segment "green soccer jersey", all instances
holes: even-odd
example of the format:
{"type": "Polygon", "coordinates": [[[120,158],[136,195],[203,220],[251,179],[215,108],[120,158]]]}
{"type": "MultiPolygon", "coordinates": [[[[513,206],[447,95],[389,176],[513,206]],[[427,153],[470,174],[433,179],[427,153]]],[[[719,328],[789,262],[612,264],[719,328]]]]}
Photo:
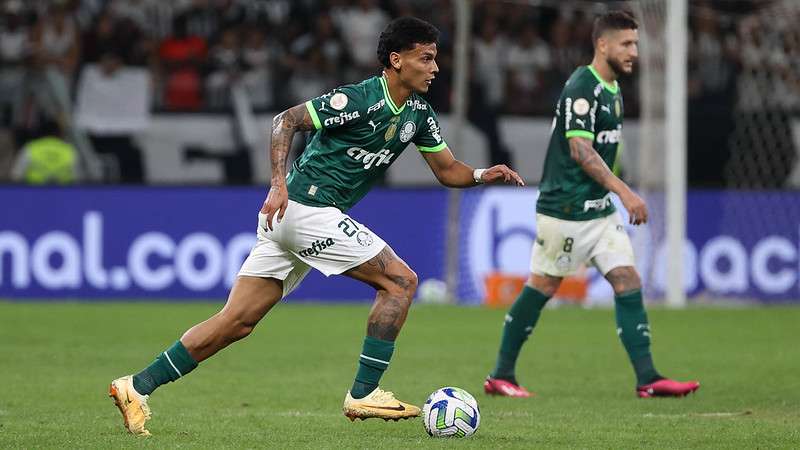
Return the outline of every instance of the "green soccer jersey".
{"type": "Polygon", "coordinates": [[[421,152],[439,152],[447,146],[441,135],[437,117],[428,103],[414,92],[399,108],[391,99],[384,76],[370,78],[359,83],[338,88],[305,104],[312,118],[316,129],[308,141],[304,152],[293,164],[287,176],[287,185],[290,199],[309,206],[333,206],[345,212],[358,202],[412,141],[421,152]]]}
{"type": "Polygon", "coordinates": [[[565,85],[557,104],[540,187],[540,194],[537,204],[537,212],[543,214],[566,220],[582,221],[607,216],[615,211],[609,191],[585,173],[579,164],[571,158],[568,138],[580,137],[592,140],[594,148],[609,167],[613,166],[621,139],[623,110],[622,97],[617,82],[612,85],[602,80],[592,66],[582,66],[575,70],[565,85]]]}

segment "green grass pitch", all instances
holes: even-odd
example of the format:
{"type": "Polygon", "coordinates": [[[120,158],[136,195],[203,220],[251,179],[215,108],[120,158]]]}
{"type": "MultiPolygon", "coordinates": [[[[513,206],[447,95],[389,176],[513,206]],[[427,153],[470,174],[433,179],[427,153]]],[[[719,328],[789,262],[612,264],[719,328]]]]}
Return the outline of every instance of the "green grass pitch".
{"type": "Polygon", "coordinates": [[[800,308],[650,310],[656,366],[665,374],[682,379],[697,377],[703,384],[698,393],[683,399],[636,399],[633,390],[634,378],[615,332],[613,310],[547,309],[521,357],[518,376],[538,396],[527,400],[485,397],[480,384],[492,365],[505,311],[447,306],[414,306],[381,386],[420,406],[432,390],[449,385],[461,387],[477,396],[483,420],[475,437],[459,441],[428,438],[419,419],[395,423],[376,420],[350,422],[341,413],[342,400],[355,372],[369,307],[361,305],[335,306],[288,304],[277,306],[250,336],[204,363],[189,376],[159,389],[152,397],[151,438],[138,439],[124,432],[120,415],[106,394],[110,379],[139,370],[191,326],[219,309],[216,304],[96,304],[52,303],[26,304],[0,302],[0,448],[421,448],[735,448],[800,448],[800,308]]]}

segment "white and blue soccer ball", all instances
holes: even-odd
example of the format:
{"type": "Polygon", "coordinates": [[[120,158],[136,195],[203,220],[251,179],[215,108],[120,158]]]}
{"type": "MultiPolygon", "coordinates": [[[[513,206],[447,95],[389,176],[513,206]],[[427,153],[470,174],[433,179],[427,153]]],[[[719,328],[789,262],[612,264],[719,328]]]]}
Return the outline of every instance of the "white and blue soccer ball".
{"type": "Polygon", "coordinates": [[[433,392],[428,398],[423,407],[424,428],[431,437],[469,437],[476,432],[480,424],[480,412],[477,402],[474,397],[465,390],[455,387],[444,387],[433,392]]]}

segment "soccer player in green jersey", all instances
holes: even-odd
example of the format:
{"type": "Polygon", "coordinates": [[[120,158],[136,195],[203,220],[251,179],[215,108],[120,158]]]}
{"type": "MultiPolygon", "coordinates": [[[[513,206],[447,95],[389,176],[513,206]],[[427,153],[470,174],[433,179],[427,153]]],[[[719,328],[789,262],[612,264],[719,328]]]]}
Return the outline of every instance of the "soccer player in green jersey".
{"type": "Polygon", "coordinates": [[[359,418],[405,419],[419,415],[419,407],[397,400],[392,393],[377,387],[383,372],[388,368],[398,334],[405,320],[417,285],[417,274],[378,236],[346,213],[348,209],[361,199],[408,145],[413,142],[441,184],[451,187],[468,187],[494,182],[523,183],[518,174],[504,165],[477,170],[454,158],[442,136],[437,116],[423,97],[439,69],[436,63],[438,30],[423,20],[407,17],[391,22],[380,36],[377,55],[384,68],[382,75],[342,87],[278,114],[273,121],[271,144],[272,184],[258,218],[257,242],[243,265],[225,306],[217,314],[190,329],[143,371],[112,381],[109,393],[122,413],[127,430],[138,435],[149,435],[144,423],[151,417],[147,400],[156,387],[175,380],[193,370],[198,364],[232,343],[249,335],[258,322],[279,300],[295,288],[312,267],[327,275],[342,274],[373,286],[378,292],[367,322],[366,333],[354,381],[344,400],[343,413],[352,420],[359,418]],[[286,160],[294,134],[299,131],[313,131],[305,150],[286,173],[286,160]]]}
{"type": "Polygon", "coordinates": [[[617,11],[608,13],[596,19],[593,30],[594,56],[591,65],[577,68],[568,80],[557,103],[536,209],[537,236],[532,250],[531,273],[525,286],[506,316],[496,366],[484,384],[485,393],[514,397],[528,397],[532,394],[516,381],[515,366],[521,348],[535,326],[543,307],[559,286],[563,277],[572,273],[582,264],[590,262],[603,274],[614,289],[617,332],[633,366],[637,380],[636,391],[639,397],[668,396],[683,396],[699,388],[698,382],[679,382],[662,377],[655,369],[650,351],[650,329],[642,299],[640,279],[634,265],[633,249],[620,217],[610,199],[610,192],[617,194],[630,215],[630,223],[637,225],[647,222],[648,212],[644,201],[609,169],[615,160],[622,132],[623,102],[617,78],[631,73],[638,54],[637,22],[628,13],[617,11]]]}

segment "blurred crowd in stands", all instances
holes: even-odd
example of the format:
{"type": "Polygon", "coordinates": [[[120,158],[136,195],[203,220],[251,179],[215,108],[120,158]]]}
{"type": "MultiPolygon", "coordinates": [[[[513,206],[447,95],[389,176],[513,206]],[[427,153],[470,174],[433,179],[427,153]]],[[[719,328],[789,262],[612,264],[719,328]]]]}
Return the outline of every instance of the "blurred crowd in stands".
{"type": "MultiPolygon", "coordinates": [[[[57,70],[74,91],[82,66],[95,63],[111,71],[120,66],[147,67],[152,81],[152,100],[155,110],[197,111],[229,106],[228,90],[233,83],[241,81],[255,107],[277,110],[296,104],[338,85],[380,73],[375,54],[378,34],[393,16],[410,15],[424,17],[442,30],[439,60],[443,71],[436,90],[439,109],[448,109],[451,55],[454,21],[450,1],[387,0],[46,0],[3,0],[1,57],[4,71],[46,66],[57,70]]],[[[541,102],[541,97],[553,98],[576,65],[587,63],[591,55],[591,12],[571,8],[533,7],[520,3],[478,1],[475,12],[474,74],[488,102],[511,114],[550,114],[551,102],[541,102]]],[[[23,78],[4,77],[3,89],[19,88],[23,78]]]]}
{"type": "MultiPolygon", "coordinates": [[[[123,102],[129,110],[125,121],[132,124],[140,111],[198,111],[231,110],[236,92],[247,97],[254,109],[276,111],[309,99],[341,84],[357,81],[381,71],[375,56],[377,38],[392,16],[413,15],[429,20],[442,31],[438,60],[441,71],[428,96],[437,111],[448,112],[451,97],[454,24],[453,2],[443,0],[0,0],[0,115],[3,127],[14,129],[17,142],[26,141],[26,132],[42,115],[52,118],[72,141],[90,140],[95,144],[125,146],[117,137],[136,130],[107,123],[107,113],[123,102]],[[89,137],[70,131],[67,124],[84,119],[89,137]],[[123,72],[128,78],[123,89],[103,81],[123,72]]],[[[475,0],[474,5],[469,118],[493,139],[498,114],[549,116],[564,82],[577,65],[590,63],[592,51],[591,34],[593,15],[601,10],[587,9],[588,2],[475,0]]],[[[695,115],[724,115],[733,108],[759,108],[772,103],[794,108],[800,106],[798,7],[788,7],[781,23],[760,19],[754,11],[791,0],[691,1],[689,92],[695,115]],[[753,83],[771,83],[766,97],[751,88],[753,83]],[[778,80],[759,80],[766,74],[778,74],[778,80]],[[761,70],[767,64],[775,71],[761,70]]],[[[637,116],[639,109],[638,76],[623,82],[627,116],[637,116]]]]}

